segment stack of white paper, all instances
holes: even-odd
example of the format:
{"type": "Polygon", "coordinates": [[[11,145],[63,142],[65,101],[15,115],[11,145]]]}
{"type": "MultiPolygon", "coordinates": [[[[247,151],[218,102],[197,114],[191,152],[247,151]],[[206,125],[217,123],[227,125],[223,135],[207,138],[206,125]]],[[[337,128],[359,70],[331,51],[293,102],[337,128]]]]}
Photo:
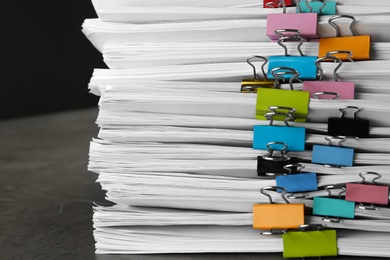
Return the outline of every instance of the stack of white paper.
{"type": "MultiPolygon", "coordinates": [[[[256,54],[266,57],[285,54],[283,48],[265,36],[266,14],[281,13],[281,9],[264,9],[261,2],[250,0],[151,0],[92,0],[100,19],[86,19],[83,25],[84,34],[101,53],[109,69],[96,69],[88,86],[92,94],[100,96],[97,124],[100,128],[98,136],[91,141],[88,170],[98,174],[98,181],[106,192],[107,199],[115,203],[112,207],[98,206],[94,208],[94,232],[97,254],[130,254],[212,252],[283,252],[283,244],[280,236],[263,236],[251,227],[253,221],[252,210],[253,204],[269,202],[269,198],[260,193],[261,187],[277,185],[273,176],[257,176],[257,157],[268,154],[266,150],[252,149],[254,125],[268,125],[269,121],[255,120],[257,95],[253,93],[240,93],[241,80],[253,77],[253,70],[245,61],[256,54]]],[[[325,186],[361,181],[360,172],[376,172],[382,175],[377,185],[390,185],[390,89],[388,85],[390,70],[390,36],[385,29],[390,26],[390,2],[382,0],[372,4],[362,0],[337,0],[337,13],[352,15],[357,19],[355,29],[361,35],[371,35],[371,60],[344,62],[337,72],[340,81],[353,81],[355,85],[355,100],[338,100],[310,99],[307,122],[290,122],[291,127],[306,127],[305,150],[300,152],[288,152],[289,156],[298,157],[305,167],[304,171],[317,173],[318,191],[308,192],[297,198],[290,198],[290,203],[304,203],[309,210],[313,207],[313,197],[328,195],[325,186]],[[370,137],[356,139],[348,137],[341,145],[355,149],[352,167],[326,167],[311,162],[313,145],[326,145],[328,117],[341,117],[339,107],[354,106],[362,108],[357,117],[370,120],[370,137]]],[[[336,222],[324,222],[322,217],[305,215],[305,223],[337,229],[338,254],[389,257],[390,208],[381,204],[375,211],[355,207],[355,218],[336,222]]],[[[329,16],[319,16],[317,31],[320,37],[334,37],[335,30],[328,22],[329,16]]],[[[321,62],[325,81],[332,81],[336,63],[321,62]]],[[[302,44],[302,51],[307,55],[318,56],[318,42],[313,41],[302,44]]],[[[290,55],[299,55],[295,43],[286,42],[290,55]]],[[[341,31],[349,34],[349,21],[340,21],[341,31]]],[[[271,193],[274,203],[284,203],[279,193],[271,193]]],[[[294,90],[302,90],[302,83],[294,83],[294,90]]],[[[295,13],[295,7],[288,7],[286,13],[295,13]]],[[[281,89],[290,89],[290,84],[282,84],[281,89]]],[[[282,121],[274,125],[284,125],[282,121]]]]}
{"type": "MultiPolygon", "coordinates": [[[[171,43],[147,43],[141,44],[137,43],[127,44],[108,44],[104,46],[103,55],[104,61],[111,69],[144,68],[161,66],[193,64],[216,63],[228,63],[245,61],[249,57],[261,52],[262,56],[267,57],[274,55],[284,55],[284,49],[280,46],[272,42],[225,42],[177,43],[173,42],[171,43]]],[[[390,59],[390,44],[387,42],[375,42],[371,44],[371,51],[370,55],[373,60],[386,60],[390,59]]],[[[301,47],[303,53],[308,56],[318,56],[318,42],[306,42],[301,47]]],[[[285,42],[290,55],[299,55],[296,43],[285,42]]],[[[248,67],[249,72],[251,67],[248,67]]]]}
{"type": "MultiPolygon", "coordinates": [[[[105,44],[118,44],[152,42],[259,42],[270,41],[266,34],[266,20],[264,17],[257,19],[250,19],[202,20],[166,23],[145,23],[141,24],[129,23],[105,22],[99,19],[86,19],[83,25],[83,31],[86,36],[94,45],[98,50],[102,51],[105,44]]],[[[355,18],[360,22],[356,24],[356,31],[361,35],[370,35],[373,42],[390,42],[390,34],[384,33],[384,29],[390,22],[390,16],[386,15],[360,15],[355,18]]],[[[335,32],[332,26],[328,24],[329,17],[319,17],[317,32],[320,37],[335,37],[335,32]]],[[[348,35],[349,21],[339,23],[340,29],[343,33],[348,35]]]]}

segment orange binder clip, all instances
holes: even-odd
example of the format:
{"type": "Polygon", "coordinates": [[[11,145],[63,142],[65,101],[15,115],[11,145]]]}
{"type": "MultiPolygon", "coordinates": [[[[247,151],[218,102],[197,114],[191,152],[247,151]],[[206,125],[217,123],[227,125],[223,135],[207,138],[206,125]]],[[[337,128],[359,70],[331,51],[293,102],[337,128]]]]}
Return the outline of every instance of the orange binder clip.
{"type": "MultiPolygon", "coordinates": [[[[332,16],[328,21],[329,24],[336,29],[336,37],[324,38],[319,39],[319,51],[318,56],[320,57],[324,56],[329,52],[337,50],[343,50],[353,53],[350,57],[354,60],[366,60],[370,58],[370,35],[366,35],[358,36],[356,32],[353,28],[356,20],[353,16],[345,15],[340,15],[336,16],[332,16]],[[339,27],[333,21],[340,18],[344,18],[353,19],[349,27],[352,36],[347,36],[339,37],[339,27]]],[[[349,58],[339,54],[335,54],[334,56],[344,61],[350,60],[349,58]]]]}
{"type": "Polygon", "coordinates": [[[286,191],[283,187],[275,186],[269,186],[261,188],[260,192],[269,198],[270,204],[255,204],[253,207],[253,228],[263,230],[261,234],[265,235],[276,234],[281,234],[285,233],[287,229],[295,229],[304,224],[304,204],[292,204],[285,198],[286,191]],[[271,196],[264,190],[282,191],[281,197],[287,204],[274,204],[271,196]]]}

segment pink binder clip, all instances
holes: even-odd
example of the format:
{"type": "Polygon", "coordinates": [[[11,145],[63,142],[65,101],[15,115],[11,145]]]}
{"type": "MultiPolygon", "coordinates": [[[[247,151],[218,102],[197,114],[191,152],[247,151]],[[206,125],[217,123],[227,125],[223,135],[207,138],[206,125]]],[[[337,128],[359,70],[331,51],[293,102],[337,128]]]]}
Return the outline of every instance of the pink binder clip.
{"type": "Polygon", "coordinates": [[[315,64],[317,67],[320,73],[317,81],[303,81],[303,90],[309,92],[311,98],[324,99],[354,99],[355,93],[355,86],[354,82],[344,82],[340,81],[337,73],[338,69],[342,66],[342,61],[331,54],[338,53],[342,53],[346,51],[335,51],[327,53],[327,55],[316,60],[315,64]],[[319,64],[319,61],[331,59],[340,64],[335,68],[333,73],[334,81],[322,81],[323,77],[323,70],[319,64]]]}
{"type": "Polygon", "coordinates": [[[375,181],[381,177],[381,175],[375,172],[363,172],[358,175],[363,179],[360,183],[346,183],[346,195],[345,199],[347,200],[361,203],[361,206],[358,207],[364,209],[376,210],[378,208],[372,205],[374,204],[387,205],[389,198],[389,187],[382,185],[375,185],[375,181]],[[372,179],[372,184],[364,184],[365,180],[364,176],[362,176],[366,174],[371,174],[378,176],[372,179]],[[370,203],[372,206],[363,206],[362,203],[370,203]]]}
{"type": "Polygon", "coordinates": [[[280,1],[283,7],[283,14],[268,14],[267,17],[266,35],[273,41],[277,40],[282,36],[289,36],[289,34],[282,34],[276,32],[281,29],[291,29],[299,31],[299,35],[307,40],[311,40],[319,38],[317,34],[317,13],[286,13],[286,6],[284,1],[280,1]]]}

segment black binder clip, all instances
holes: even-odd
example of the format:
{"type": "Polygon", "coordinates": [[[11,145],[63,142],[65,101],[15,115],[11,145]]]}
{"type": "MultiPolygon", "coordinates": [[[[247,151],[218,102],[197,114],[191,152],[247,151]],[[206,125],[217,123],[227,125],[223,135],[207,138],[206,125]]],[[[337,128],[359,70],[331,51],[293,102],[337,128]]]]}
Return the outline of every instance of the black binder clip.
{"type": "Polygon", "coordinates": [[[332,136],[339,136],[362,137],[369,137],[369,120],[363,119],[358,119],[356,114],[362,110],[358,107],[354,106],[346,106],[339,109],[342,114],[340,118],[328,118],[328,134],[332,136]],[[347,109],[355,109],[354,118],[344,118],[346,108],[347,109]]]}
{"type": "MultiPolygon", "coordinates": [[[[275,176],[280,174],[284,174],[288,172],[284,166],[291,165],[298,165],[298,157],[290,157],[285,154],[287,154],[286,150],[288,145],[282,142],[270,142],[266,145],[268,149],[268,154],[262,156],[258,156],[257,164],[257,168],[258,176],[275,176]],[[274,145],[280,145],[284,147],[280,150],[280,154],[275,156],[274,152],[275,150],[270,147],[274,145]]],[[[298,171],[297,166],[293,166],[297,168],[290,169],[290,171],[298,171]]]]}

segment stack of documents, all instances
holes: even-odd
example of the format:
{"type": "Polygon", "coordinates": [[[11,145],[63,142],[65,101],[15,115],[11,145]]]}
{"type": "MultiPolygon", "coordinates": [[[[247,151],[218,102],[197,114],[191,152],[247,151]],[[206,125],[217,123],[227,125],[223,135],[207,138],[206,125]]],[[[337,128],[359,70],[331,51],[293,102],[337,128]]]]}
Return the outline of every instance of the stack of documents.
{"type": "MultiPolygon", "coordinates": [[[[283,8],[263,8],[263,2],[251,0],[151,0],[91,0],[100,18],[84,20],[83,33],[100,52],[109,69],[95,69],[88,87],[91,93],[100,96],[97,124],[100,130],[90,143],[88,170],[98,174],[98,181],[114,206],[95,206],[93,219],[97,254],[201,253],[210,252],[284,252],[282,236],[278,235],[265,236],[253,227],[253,204],[286,203],[278,191],[265,196],[259,191],[264,187],[276,186],[275,176],[259,174],[258,163],[271,150],[254,148],[254,126],[270,127],[270,120],[258,120],[258,94],[241,92],[241,81],[254,77],[253,69],[247,62],[248,58],[258,55],[267,58],[284,55],[284,48],[266,35],[267,14],[281,14],[283,8]]],[[[355,99],[323,99],[309,98],[307,118],[303,121],[290,121],[287,127],[283,121],[274,120],[272,127],[305,128],[304,150],[287,152],[289,157],[298,158],[304,172],[317,173],[318,190],[288,194],[289,203],[304,204],[308,211],[313,210],[315,197],[327,197],[330,193],[326,187],[335,186],[330,195],[339,194],[343,199],[346,183],[370,183],[372,176],[360,177],[361,172],[380,176],[372,184],[388,187],[390,183],[390,35],[384,28],[390,27],[390,1],[381,0],[371,3],[361,0],[337,0],[337,15],[353,15],[356,20],[355,29],[359,35],[370,35],[370,60],[344,61],[337,70],[335,62],[320,62],[324,81],[334,82],[336,73],[340,82],[354,82],[355,99]],[[333,146],[328,133],[329,118],[344,118],[343,107],[360,110],[354,113],[349,111],[344,116],[369,121],[369,135],[362,137],[343,136],[338,145],[354,150],[353,165],[349,167],[319,164],[312,159],[315,146],[333,146]]],[[[305,214],[305,224],[337,230],[337,255],[348,255],[390,257],[390,208],[386,204],[365,206],[356,202],[353,219],[325,221],[323,215],[305,214]]],[[[320,15],[318,19],[317,33],[320,38],[335,37],[334,27],[328,23],[329,15],[320,15]]],[[[307,56],[318,56],[319,40],[304,41],[300,50],[307,56]]],[[[285,42],[290,56],[301,56],[295,42],[285,42]]],[[[340,20],[338,24],[343,34],[349,34],[349,21],[340,20]]],[[[303,92],[305,81],[301,80],[292,83],[295,92],[303,92]]],[[[283,80],[279,91],[289,91],[291,86],[288,80],[283,80]]],[[[286,7],[286,14],[295,14],[296,6],[286,7]]],[[[261,76],[261,64],[256,63],[257,74],[261,76]]]]}

